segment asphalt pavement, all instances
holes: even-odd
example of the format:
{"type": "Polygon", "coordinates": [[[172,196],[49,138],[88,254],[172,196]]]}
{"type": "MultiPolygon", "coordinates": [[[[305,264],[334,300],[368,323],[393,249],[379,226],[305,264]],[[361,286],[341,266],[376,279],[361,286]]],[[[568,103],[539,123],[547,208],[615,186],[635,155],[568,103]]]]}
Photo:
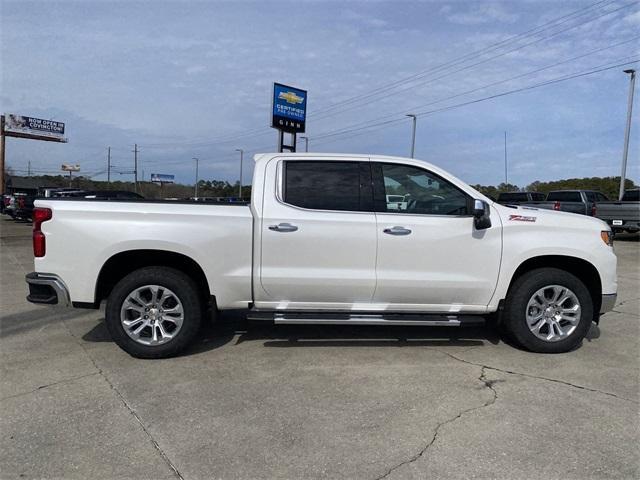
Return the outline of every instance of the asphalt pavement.
{"type": "Polygon", "coordinates": [[[346,478],[350,479],[409,478],[486,478],[533,479],[640,478],[640,242],[637,235],[615,240],[619,274],[619,296],[614,311],[605,315],[578,350],[558,355],[532,354],[505,344],[494,331],[485,328],[248,326],[241,313],[223,315],[218,323],[206,327],[201,340],[182,357],[164,360],[136,360],[119,349],[110,339],[103,322],[103,311],[41,307],[26,303],[24,275],[33,270],[30,225],[0,216],[0,478],[107,478],[168,479],[346,478]]]}

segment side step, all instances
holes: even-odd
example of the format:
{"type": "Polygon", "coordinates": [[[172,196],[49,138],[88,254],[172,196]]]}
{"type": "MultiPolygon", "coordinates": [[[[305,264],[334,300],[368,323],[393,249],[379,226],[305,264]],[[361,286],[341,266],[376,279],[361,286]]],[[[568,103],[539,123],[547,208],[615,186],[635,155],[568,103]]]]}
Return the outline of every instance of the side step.
{"type": "Polygon", "coordinates": [[[274,322],[274,324],[315,325],[390,325],[413,326],[454,326],[483,325],[485,322],[483,317],[474,315],[428,314],[398,313],[386,313],[382,314],[372,313],[310,312],[280,312],[252,311],[247,314],[247,320],[274,322]]]}

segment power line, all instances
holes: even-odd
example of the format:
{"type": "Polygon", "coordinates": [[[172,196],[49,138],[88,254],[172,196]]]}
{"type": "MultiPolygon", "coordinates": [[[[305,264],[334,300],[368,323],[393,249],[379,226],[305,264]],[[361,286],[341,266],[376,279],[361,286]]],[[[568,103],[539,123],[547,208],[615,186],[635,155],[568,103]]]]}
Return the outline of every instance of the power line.
{"type": "MultiPolygon", "coordinates": [[[[587,71],[560,77],[536,84],[495,94],[477,99],[433,110],[418,112],[415,113],[419,117],[450,110],[477,103],[545,86],[598,73],[634,63],[637,63],[640,59],[636,58],[635,59],[613,65],[598,67],[592,67],[595,69],[587,71]]],[[[375,127],[381,127],[406,120],[403,118],[397,119],[391,119],[355,128],[343,129],[339,131],[329,132],[312,137],[315,140],[332,137],[353,132],[372,129],[375,127]]]]}
{"type": "MultiPolygon", "coordinates": [[[[353,128],[362,125],[366,125],[372,122],[383,120],[395,115],[400,115],[404,116],[408,110],[413,111],[425,107],[472,93],[515,80],[547,70],[597,53],[629,43],[638,39],[640,36],[635,36],[630,39],[600,48],[575,57],[567,59],[529,71],[523,73],[509,78],[489,83],[463,92],[438,99],[424,104],[412,106],[411,108],[388,113],[382,116],[367,120],[351,125],[347,128],[353,128]]],[[[317,136],[312,138],[319,138],[317,136]]]]}
{"type": "Polygon", "coordinates": [[[368,93],[361,94],[336,103],[309,115],[310,117],[322,112],[333,109],[387,90],[395,86],[410,82],[429,73],[433,73],[444,68],[463,62],[470,58],[484,54],[496,49],[517,39],[525,38],[570,21],[571,17],[584,15],[590,10],[596,7],[600,8],[609,5],[616,0],[603,0],[579,9],[563,16],[554,19],[519,34],[514,35],[504,40],[492,44],[485,48],[474,51],[451,60],[444,63],[390,83],[377,88],[368,93]]]}
{"type": "MultiPolygon", "coordinates": [[[[589,19],[585,21],[555,32],[548,36],[537,39],[525,44],[500,53],[493,56],[448,72],[434,78],[428,79],[405,87],[398,90],[394,90],[376,99],[359,104],[348,106],[340,110],[340,113],[358,108],[364,105],[372,104],[372,102],[381,100],[390,96],[399,94],[415,88],[419,85],[426,85],[477,66],[491,61],[509,54],[527,47],[549,39],[568,31],[592,22],[600,18],[611,14],[628,7],[639,2],[633,2],[589,19]]],[[[321,116],[320,119],[333,115],[329,115],[321,116]]]]}
{"type": "MultiPolygon", "coordinates": [[[[605,7],[611,4],[616,0],[602,0],[591,5],[549,21],[543,24],[474,52],[469,53],[445,63],[375,89],[371,92],[348,99],[309,114],[309,117],[314,117],[333,109],[344,106],[358,100],[377,95],[382,92],[401,84],[414,81],[425,76],[429,73],[435,73],[444,68],[449,68],[464,62],[479,55],[488,53],[512,42],[518,38],[523,39],[568,22],[586,14],[592,9],[605,7]]],[[[173,142],[143,145],[147,148],[165,148],[172,145],[182,147],[212,146],[229,142],[250,136],[259,136],[266,135],[272,131],[267,126],[251,130],[225,135],[201,142],[173,142]]],[[[436,81],[445,77],[490,61],[544,40],[547,40],[567,31],[581,26],[635,4],[639,2],[632,2],[615,9],[606,12],[541,38],[460,69],[430,80],[429,82],[436,81]]],[[[401,92],[415,87],[415,85],[400,91],[401,92]]],[[[332,116],[324,114],[320,119],[332,116]]],[[[351,106],[343,111],[357,107],[351,106]]],[[[400,93],[395,91],[391,94],[400,93]]]]}

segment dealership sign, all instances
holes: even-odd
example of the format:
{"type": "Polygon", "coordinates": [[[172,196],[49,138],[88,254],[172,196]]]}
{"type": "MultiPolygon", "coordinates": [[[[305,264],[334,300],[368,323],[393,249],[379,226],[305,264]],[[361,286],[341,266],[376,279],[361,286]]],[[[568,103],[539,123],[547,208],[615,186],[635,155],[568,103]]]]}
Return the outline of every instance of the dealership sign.
{"type": "Polygon", "coordinates": [[[274,83],[272,117],[272,127],[281,130],[293,133],[301,133],[305,132],[306,111],[307,101],[307,91],[277,83],[274,83]]]}
{"type": "Polygon", "coordinates": [[[151,182],[158,183],[174,183],[174,179],[175,177],[174,175],[164,174],[158,174],[152,173],[151,176],[151,182]]]}
{"type": "Polygon", "coordinates": [[[39,139],[44,139],[64,142],[65,124],[60,122],[13,114],[9,114],[5,116],[5,125],[4,134],[10,136],[39,139]]]}

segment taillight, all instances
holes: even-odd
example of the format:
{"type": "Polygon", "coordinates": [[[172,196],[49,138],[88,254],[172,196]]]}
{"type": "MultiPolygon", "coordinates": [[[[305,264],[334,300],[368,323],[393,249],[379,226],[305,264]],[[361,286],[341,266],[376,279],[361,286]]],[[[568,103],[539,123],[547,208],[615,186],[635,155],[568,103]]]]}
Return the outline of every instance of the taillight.
{"type": "Polygon", "coordinates": [[[553,206],[553,209],[557,211],[561,210],[560,209],[560,202],[558,201],[556,201],[553,206]]]}
{"type": "Polygon", "coordinates": [[[25,204],[25,199],[23,197],[19,197],[21,198],[18,198],[18,208],[23,209],[25,204]]]}
{"type": "Polygon", "coordinates": [[[52,219],[52,211],[48,208],[37,208],[34,208],[32,216],[33,220],[33,251],[35,257],[44,257],[46,252],[46,239],[41,230],[41,224],[45,221],[52,219]]]}

